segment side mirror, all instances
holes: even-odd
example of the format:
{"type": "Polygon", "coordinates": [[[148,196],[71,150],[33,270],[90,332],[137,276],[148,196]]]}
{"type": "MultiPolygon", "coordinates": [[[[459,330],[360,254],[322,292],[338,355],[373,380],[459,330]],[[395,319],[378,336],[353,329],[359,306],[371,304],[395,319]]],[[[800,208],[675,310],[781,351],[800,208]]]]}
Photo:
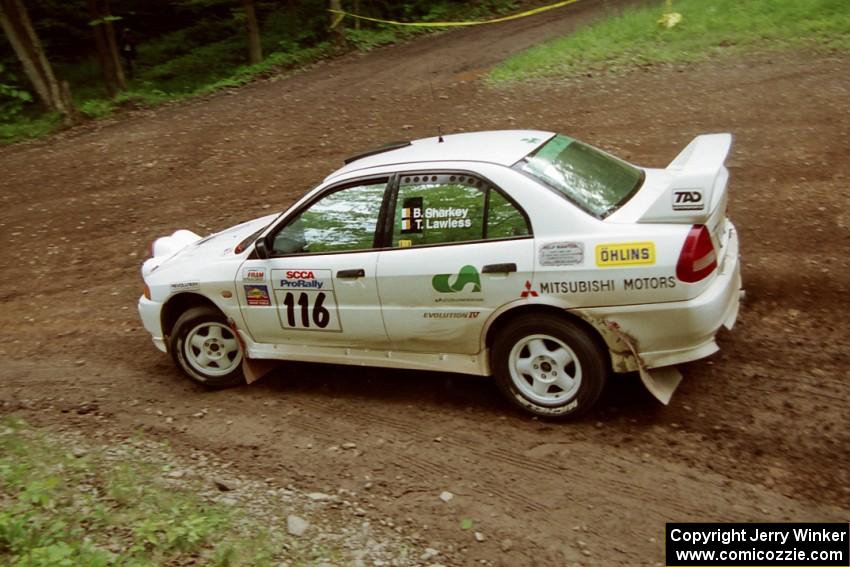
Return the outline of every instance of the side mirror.
{"type": "Polygon", "coordinates": [[[267,243],[265,238],[259,238],[255,243],[255,248],[257,255],[260,259],[268,259],[270,255],[267,243]]]}

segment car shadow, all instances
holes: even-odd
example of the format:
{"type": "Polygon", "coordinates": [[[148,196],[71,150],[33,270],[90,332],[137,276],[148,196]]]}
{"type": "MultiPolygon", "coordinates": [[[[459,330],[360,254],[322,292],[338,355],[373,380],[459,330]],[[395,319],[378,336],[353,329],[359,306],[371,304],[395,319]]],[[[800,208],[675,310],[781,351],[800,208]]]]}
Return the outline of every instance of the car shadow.
{"type": "MultiPolygon", "coordinates": [[[[293,397],[309,397],[320,400],[348,400],[375,405],[387,404],[401,406],[414,405],[421,408],[439,409],[443,411],[488,414],[495,416],[510,416],[531,419],[530,416],[515,408],[503,398],[493,378],[451,373],[311,363],[285,362],[251,386],[270,395],[293,397]]],[[[612,375],[595,408],[575,421],[606,421],[614,417],[649,418],[663,408],[646,390],[636,374],[612,375]]]]}

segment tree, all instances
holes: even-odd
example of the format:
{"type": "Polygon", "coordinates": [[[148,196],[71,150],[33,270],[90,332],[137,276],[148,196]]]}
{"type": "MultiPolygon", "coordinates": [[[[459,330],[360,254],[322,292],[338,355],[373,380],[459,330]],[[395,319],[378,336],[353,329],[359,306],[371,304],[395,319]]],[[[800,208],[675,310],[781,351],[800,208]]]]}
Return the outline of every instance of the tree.
{"type": "Polygon", "coordinates": [[[260,38],[259,26],[256,14],[254,0],[242,0],[243,9],[245,13],[247,36],[249,52],[249,63],[253,65],[262,62],[262,52],[260,38]]]}
{"type": "Polygon", "coordinates": [[[126,90],[127,85],[123,69],[121,65],[112,21],[118,19],[110,14],[109,0],[88,0],[89,15],[91,19],[89,23],[93,28],[98,55],[105,85],[110,97],[115,96],[119,90],[126,90]]]}
{"type": "Polygon", "coordinates": [[[35,32],[27,11],[21,0],[0,0],[0,25],[19,59],[39,98],[48,110],[61,114],[64,123],[68,125],[76,121],[78,115],[74,107],[67,82],[58,83],[39,39],[35,32]]]}
{"type": "Polygon", "coordinates": [[[337,49],[343,48],[346,42],[342,22],[342,17],[338,12],[342,12],[341,0],[329,0],[329,7],[331,11],[329,18],[331,29],[330,31],[332,39],[337,49]]]}

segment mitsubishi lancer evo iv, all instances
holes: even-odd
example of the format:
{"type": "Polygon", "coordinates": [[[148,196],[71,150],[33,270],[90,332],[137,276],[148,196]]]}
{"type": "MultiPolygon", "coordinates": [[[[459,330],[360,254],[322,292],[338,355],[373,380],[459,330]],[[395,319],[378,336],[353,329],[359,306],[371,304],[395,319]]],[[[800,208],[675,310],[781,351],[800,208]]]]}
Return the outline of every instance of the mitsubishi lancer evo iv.
{"type": "Polygon", "coordinates": [[[543,131],[516,130],[456,134],[393,144],[355,156],[282,213],[253,220],[204,238],[184,229],[156,240],[142,270],[144,293],[137,304],[144,325],[161,351],[168,352],[188,378],[213,389],[254,381],[281,360],[455,372],[493,377],[508,400],[530,413],[548,417],[574,416],[594,406],[610,374],[635,372],[655,396],[666,404],[682,377],[673,366],[705,357],[716,351],[715,333],[735,324],[741,293],[738,233],[726,216],[728,171],[724,165],[733,138],[728,134],[699,135],[664,169],[640,168],[567,136],[543,131]]]}

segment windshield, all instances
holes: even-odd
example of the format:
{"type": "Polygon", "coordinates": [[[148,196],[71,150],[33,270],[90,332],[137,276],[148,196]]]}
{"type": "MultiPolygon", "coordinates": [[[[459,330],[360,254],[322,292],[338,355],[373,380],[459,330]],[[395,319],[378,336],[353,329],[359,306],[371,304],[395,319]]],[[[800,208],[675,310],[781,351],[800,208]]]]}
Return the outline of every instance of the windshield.
{"type": "Polygon", "coordinates": [[[644,177],[643,171],[590,146],[563,135],[557,135],[514,166],[521,171],[543,182],[586,211],[599,218],[604,218],[628,200],[639,189],[644,177]]]}

